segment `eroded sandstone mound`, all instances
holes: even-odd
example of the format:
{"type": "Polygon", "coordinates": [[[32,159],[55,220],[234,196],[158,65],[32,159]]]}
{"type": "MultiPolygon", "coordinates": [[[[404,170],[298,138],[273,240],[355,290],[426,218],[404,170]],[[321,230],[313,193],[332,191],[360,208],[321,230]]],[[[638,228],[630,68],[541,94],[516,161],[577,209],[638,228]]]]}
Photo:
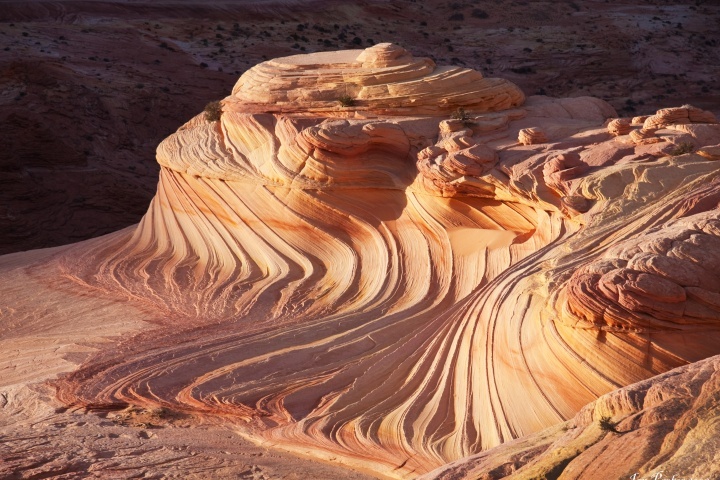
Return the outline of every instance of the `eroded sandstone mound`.
{"type": "Polygon", "coordinates": [[[385,43],[363,50],[348,50],[287,57],[262,63],[252,68],[242,76],[233,89],[233,95],[243,103],[246,112],[256,105],[261,112],[297,112],[322,111],[335,106],[339,98],[346,96],[352,98],[356,113],[369,107],[373,114],[396,114],[403,112],[421,115],[441,112],[449,107],[461,105],[483,111],[504,110],[521,104],[525,94],[515,85],[501,78],[485,78],[475,70],[452,66],[437,66],[430,58],[416,58],[400,46],[385,43]]]}
{"type": "MultiPolygon", "coordinates": [[[[59,401],[71,408],[161,408],[220,420],[254,441],[395,478],[408,478],[566,420],[600,395],[720,352],[720,271],[702,251],[712,251],[720,241],[718,164],[705,154],[720,144],[720,127],[712,115],[684,107],[687,116],[658,114],[662,122],[652,124],[653,143],[634,141],[641,125],[608,133],[608,121],[617,115],[607,103],[590,97],[558,99],[524,96],[514,84],[466,69],[441,67],[387,43],[367,49],[282,58],[259,64],[241,77],[215,122],[200,113],[157,147],[161,171],[157,194],[139,226],[64,248],[47,257],[19,256],[1,264],[8,276],[31,275],[39,292],[60,289],[82,299],[79,316],[86,319],[99,307],[110,318],[131,318],[139,324],[122,324],[125,335],[85,359],[81,367],[54,383],[59,401]],[[688,143],[694,152],[670,155],[688,143]],[[536,141],[517,142],[528,131],[536,141]]],[[[45,307],[15,288],[4,314],[8,325],[51,321],[54,328],[79,319],[38,313],[45,307]]],[[[27,352],[16,363],[28,366],[35,354],[27,352]]],[[[72,370],[66,359],[56,372],[72,370]]],[[[59,333],[55,342],[75,342],[59,333]]],[[[9,385],[30,379],[20,374],[9,385]]]]}

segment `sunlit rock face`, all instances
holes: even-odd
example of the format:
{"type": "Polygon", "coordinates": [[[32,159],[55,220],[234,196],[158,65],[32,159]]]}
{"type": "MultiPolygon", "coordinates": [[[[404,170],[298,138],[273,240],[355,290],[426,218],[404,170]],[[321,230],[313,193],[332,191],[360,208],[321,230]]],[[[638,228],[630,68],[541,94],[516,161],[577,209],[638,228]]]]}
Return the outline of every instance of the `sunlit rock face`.
{"type": "Polygon", "coordinates": [[[609,393],[583,407],[577,415],[568,421],[495,448],[448,464],[418,478],[418,480],[486,480],[502,478],[524,479],[545,478],[590,479],[599,478],[663,478],[669,473],[669,478],[714,478],[720,474],[720,465],[717,460],[718,410],[717,396],[720,392],[720,356],[713,356],[609,393]],[[614,425],[614,431],[601,427],[602,418],[614,425]]]}
{"type": "Polygon", "coordinates": [[[350,50],[291,56],[265,62],[253,67],[241,77],[233,89],[233,97],[242,102],[244,111],[322,113],[333,112],[337,116],[337,99],[346,96],[352,98],[355,104],[354,111],[375,114],[398,114],[402,112],[418,115],[442,113],[449,108],[464,106],[483,111],[498,111],[517,106],[525,100],[522,91],[512,83],[498,78],[485,78],[475,70],[450,66],[437,66],[430,58],[416,58],[399,46],[383,43],[364,50],[350,50]]]}
{"type": "Polygon", "coordinates": [[[720,143],[720,131],[711,114],[694,112],[675,125],[671,114],[652,121],[654,143],[636,142],[626,130],[608,132],[608,121],[617,115],[607,103],[593,98],[525,97],[514,84],[466,69],[439,66],[387,43],[364,50],[296,56],[264,62],[245,73],[223,103],[219,122],[198,115],[158,146],[157,160],[162,167],[156,197],[139,226],[71,247],[52,261],[86,296],[107,295],[151,313],[159,327],[102,350],[78,370],[57,382],[58,397],[68,405],[114,406],[127,404],[165,407],[224,419],[250,438],[312,457],[340,462],[390,477],[407,478],[568,419],[601,394],[719,352],[720,270],[712,256],[720,242],[718,165],[697,153],[668,156],[673,147],[689,141],[698,150],[720,143]],[[520,132],[543,132],[519,144],[520,132]]]}

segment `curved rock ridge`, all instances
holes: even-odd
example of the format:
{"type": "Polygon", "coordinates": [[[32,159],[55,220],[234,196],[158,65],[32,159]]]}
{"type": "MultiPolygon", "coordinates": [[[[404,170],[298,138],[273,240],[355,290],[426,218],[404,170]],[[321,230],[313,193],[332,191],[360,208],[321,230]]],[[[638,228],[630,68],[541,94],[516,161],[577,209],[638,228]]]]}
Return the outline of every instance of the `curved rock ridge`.
{"type": "MultiPolygon", "coordinates": [[[[714,328],[720,320],[720,215],[715,210],[682,218],[646,232],[639,236],[612,246],[604,255],[576,271],[569,281],[564,319],[581,328],[594,328],[607,331],[657,332],[671,330],[714,328]]],[[[712,207],[716,206],[720,198],[720,185],[715,182],[704,194],[712,207]]]]}
{"type": "MultiPolygon", "coordinates": [[[[239,112],[241,105],[236,104],[230,109],[227,102],[221,121],[209,123],[200,118],[190,122],[159,145],[156,159],[163,166],[181,173],[198,177],[250,183],[261,185],[301,188],[353,187],[405,188],[413,179],[413,174],[405,166],[411,162],[415,148],[410,144],[414,139],[393,119],[358,120],[289,117],[266,114],[251,114],[239,112]]],[[[423,122],[428,126],[438,123],[432,120],[423,122]]]]}
{"type": "Polygon", "coordinates": [[[706,111],[690,105],[686,105],[681,107],[669,108],[658,110],[656,114],[645,119],[643,125],[645,129],[659,128],[670,125],[677,124],[699,123],[704,124],[714,124],[718,122],[715,116],[712,112],[706,111]]]}
{"type": "Polygon", "coordinates": [[[246,110],[270,112],[335,112],[342,117],[347,111],[338,105],[342,96],[353,100],[353,112],[370,110],[376,113],[425,115],[438,113],[464,107],[479,111],[498,111],[521,105],[526,97],[518,87],[507,80],[496,78],[484,78],[481,73],[471,69],[447,66],[439,67],[429,58],[416,58],[403,48],[389,43],[381,43],[363,50],[349,50],[283,57],[258,64],[242,75],[233,89],[233,96],[242,102],[246,110]]]}
{"type": "MultiPolygon", "coordinates": [[[[241,435],[270,446],[371,471],[387,478],[412,478],[447,463],[564,421],[602,394],[719,352],[720,338],[715,271],[696,258],[696,250],[717,243],[719,164],[696,152],[720,143],[716,125],[701,123],[656,128],[654,144],[637,144],[627,135],[616,137],[607,131],[607,120],[618,116],[606,102],[588,97],[565,99],[531,96],[523,106],[501,100],[509,109],[491,112],[471,100],[461,109],[432,110],[425,100],[477,98],[451,83],[440,85],[423,73],[399,83],[410,88],[422,78],[432,95],[418,95],[417,112],[404,116],[384,103],[367,105],[362,117],[339,118],[340,107],[329,107],[326,114],[290,99],[314,85],[336,93],[338,64],[370,76],[394,69],[430,67],[393,46],[381,45],[362,52],[312,55],[266,63],[239,82],[234,95],[224,100],[221,119],[213,122],[198,114],[157,148],[162,167],[156,196],[137,227],[62,249],[40,265],[14,265],[75,282],[83,296],[113,299],[106,312],[143,312],[156,328],[114,341],[55,383],[59,401],[75,408],[161,407],[230,423],[241,435]],[[253,75],[264,71],[267,97],[250,95],[253,75]],[[520,131],[543,131],[543,144],[519,144],[520,131]],[[696,151],[669,157],[669,149],[691,139],[696,151]]],[[[9,312],[41,308],[26,299],[9,312]]],[[[28,315],[11,313],[7,325],[25,322],[28,315]]],[[[414,96],[398,91],[400,104],[414,96]]]]}
{"type": "Polygon", "coordinates": [[[587,405],[571,420],[533,435],[506,444],[486,452],[454,462],[422,476],[417,480],[468,480],[556,478],[586,480],[599,478],[707,478],[716,478],[720,473],[717,444],[719,407],[716,399],[720,391],[720,357],[715,356],[612,392],[587,405]],[[600,422],[604,417],[615,431],[601,428],[600,422]]]}

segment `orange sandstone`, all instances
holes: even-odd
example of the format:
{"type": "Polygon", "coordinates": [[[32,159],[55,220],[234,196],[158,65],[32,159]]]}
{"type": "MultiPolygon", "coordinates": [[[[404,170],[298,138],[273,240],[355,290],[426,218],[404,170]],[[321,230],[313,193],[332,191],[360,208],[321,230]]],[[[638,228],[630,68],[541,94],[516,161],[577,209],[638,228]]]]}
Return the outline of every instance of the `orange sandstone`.
{"type": "MultiPolygon", "coordinates": [[[[616,141],[603,125],[617,115],[607,103],[594,98],[525,97],[514,84],[467,69],[440,66],[387,43],[369,49],[288,57],[262,63],[245,73],[225,100],[220,121],[210,122],[200,113],[159,145],[156,158],[162,167],[156,195],[138,226],[43,254],[27,253],[0,259],[3,287],[14,293],[3,307],[4,325],[16,326],[7,342],[21,346],[25,374],[12,377],[11,385],[41,380],[30,371],[33,357],[53,365],[52,374],[71,372],[54,382],[59,400],[69,407],[159,407],[224,421],[253,441],[394,478],[408,478],[564,421],[604,393],[718,353],[720,280],[711,255],[720,240],[718,167],[699,154],[647,159],[646,145],[616,141]],[[82,338],[108,344],[83,357],[79,368],[52,350],[58,343],[71,350],[80,348],[69,325],[92,326],[99,308],[105,320],[82,338]],[[31,326],[54,332],[53,340],[33,347],[31,326]],[[19,294],[17,279],[32,283],[40,297],[19,294]],[[337,102],[344,94],[356,99],[354,107],[337,102]],[[466,118],[449,118],[462,107],[466,118]],[[73,304],[72,318],[60,312],[73,304]]],[[[652,131],[674,140],[689,134],[700,147],[720,144],[720,131],[701,129],[652,131]]]]}

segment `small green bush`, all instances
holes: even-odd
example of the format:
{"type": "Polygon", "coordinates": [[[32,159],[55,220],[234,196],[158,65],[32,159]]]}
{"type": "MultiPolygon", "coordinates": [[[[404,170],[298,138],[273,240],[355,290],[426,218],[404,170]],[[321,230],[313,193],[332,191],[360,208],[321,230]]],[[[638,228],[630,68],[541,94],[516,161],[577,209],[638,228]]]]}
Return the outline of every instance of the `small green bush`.
{"type": "Polygon", "coordinates": [[[350,107],[355,106],[356,102],[355,99],[348,95],[342,95],[338,100],[338,101],[342,107],[350,107]]]}
{"type": "Polygon", "coordinates": [[[205,118],[208,122],[212,122],[219,121],[221,117],[222,111],[222,105],[220,101],[213,101],[206,105],[204,110],[205,118]]]}

